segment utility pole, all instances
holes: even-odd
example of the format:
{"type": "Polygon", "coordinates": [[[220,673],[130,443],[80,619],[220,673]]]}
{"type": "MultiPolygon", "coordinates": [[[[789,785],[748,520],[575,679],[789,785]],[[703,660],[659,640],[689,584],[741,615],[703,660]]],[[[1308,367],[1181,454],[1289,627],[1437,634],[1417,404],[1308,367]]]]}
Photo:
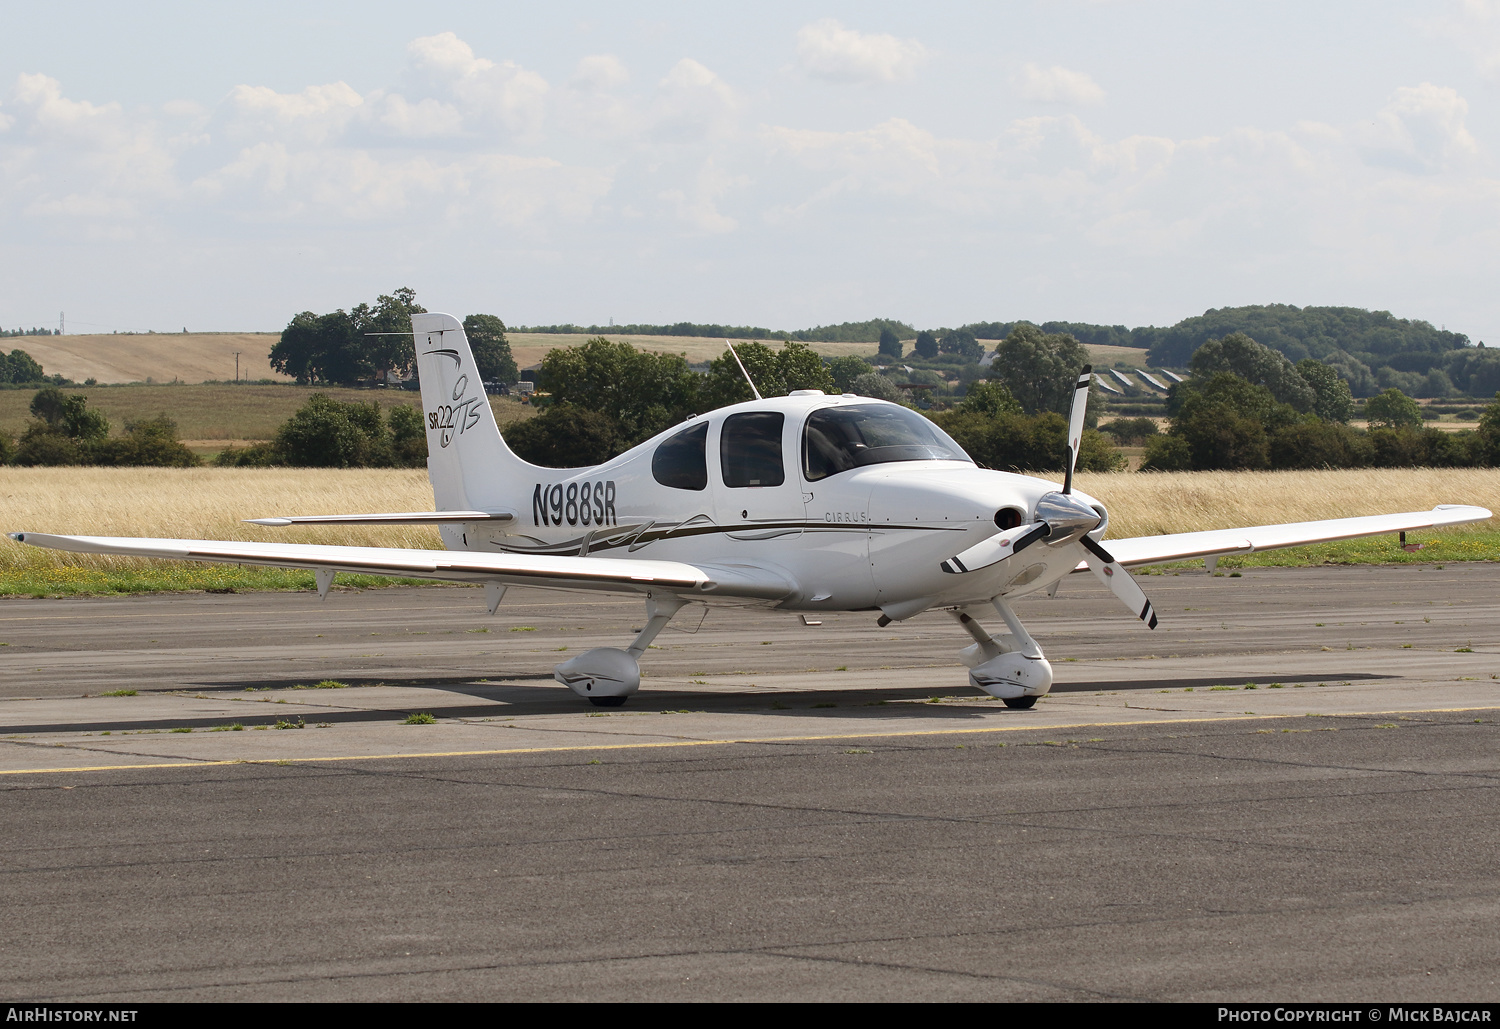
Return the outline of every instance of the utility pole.
{"type": "Polygon", "coordinates": [[[65,334],[64,330],[65,326],[65,312],[60,312],[59,319],[59,330],[58,334],[61,335],[65,334]]]}
{"type": "Polygon", "coordinates": [[[240,377],[239,366],[239,362],[240,352],[235,352],[236,364],[236,370],[235,379],[236,383],[238,382],[240,377]]]}

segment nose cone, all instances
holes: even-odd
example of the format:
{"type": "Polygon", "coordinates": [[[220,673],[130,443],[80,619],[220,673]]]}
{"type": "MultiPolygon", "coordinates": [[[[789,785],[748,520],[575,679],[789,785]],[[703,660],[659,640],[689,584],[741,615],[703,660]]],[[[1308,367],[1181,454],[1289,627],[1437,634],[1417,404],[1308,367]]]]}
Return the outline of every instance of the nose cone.
{"type": "Polygon", "coordinates": [[[1046,523],[1050,530],[1046,543],[1054,546],[1075,540],[1097,527],[1102,519],[1098,512],[1081,500],[1071,495],[1053,492],[1045,495],[1038,500],[1036,511],[1037,520],[1046,523]]]}

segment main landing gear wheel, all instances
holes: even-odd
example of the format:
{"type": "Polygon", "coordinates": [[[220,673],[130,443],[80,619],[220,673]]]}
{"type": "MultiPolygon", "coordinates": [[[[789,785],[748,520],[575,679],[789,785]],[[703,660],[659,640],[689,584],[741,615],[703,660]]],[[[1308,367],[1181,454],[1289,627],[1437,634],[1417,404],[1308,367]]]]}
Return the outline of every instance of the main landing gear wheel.
{"type": "Polygon", "coordinates": [[[621,695],[615,696],[594,696],[588,697],[589,701],[596,707],[608,708],[621,707],[626,703],[627,696],[621,695]]]}
{"type": "Polygon", "coordinates": [[[1026,710],[1034,707],[1038,699],[1036,696],[1023,696],[1014,698],[1004,698],[1003,702],[1007,708],[1026,710]]]}

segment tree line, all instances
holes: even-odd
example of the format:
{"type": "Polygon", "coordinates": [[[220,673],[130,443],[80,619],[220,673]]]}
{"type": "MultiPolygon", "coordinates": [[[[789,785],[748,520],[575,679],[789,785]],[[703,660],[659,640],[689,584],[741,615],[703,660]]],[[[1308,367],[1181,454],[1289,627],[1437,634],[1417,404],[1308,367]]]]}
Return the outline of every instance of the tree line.
{"type": "MultiPolygon", "coordinates": [[[[294,316],[269,354],[270,367],[304,385],[352,385],[405,380],[415,372],[415,353],[410,319],[413,314],[426,313],[412,289],[404,287],[376,298],[375,304],[359,304],[347,312],[342,309],[320,315],[307,310],[294,316]]],[[[519,376],[503,322],[496,316],[479,314],[466,317],[463,323],[480,373],[485,382],[514,383],[519,376]]]]}
{"type": "Polygon", "coordinates": [[[1142,433],[1146,448],[1142,470],[1283,469],[1428,466],[1443,467],[1500,465],[1500,393],[1479,419],[1477,430],[1450,432],[1423,426],[1421,406],[1394,386],[1367,400],[1364,411],[1369,427],[1363,431],[1348,425],[1355,407],[1348,383],[1326,364],[1307,357],[1293,365],[1287,357],[1240,332],[1203,344],[1193,353],[1190,378],[1171,387],[1168,400],[1169,428],[1165,434],[1142,433]]]}
{"type": "Polygon", "coordinates": [[[111,424],[101,412],[89,408],[82,394],[67,395],[53,385],[37,391],[29,406],[31,419],[18,441],[0,432],[0,464],[18,464],[24,466],[68,466],[72,465],[193,467],[201,464],[201,459],[178,440],[176,423],[166,415],[125,424],[123,436],[110,436],[111,424]]]}

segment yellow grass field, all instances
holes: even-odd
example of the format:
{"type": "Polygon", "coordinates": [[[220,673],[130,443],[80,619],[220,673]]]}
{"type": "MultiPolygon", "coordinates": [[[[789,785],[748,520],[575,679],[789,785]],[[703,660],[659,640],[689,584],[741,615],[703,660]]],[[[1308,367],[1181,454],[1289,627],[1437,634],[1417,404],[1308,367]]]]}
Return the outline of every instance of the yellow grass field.
{"type": "Polygon", "coordinates": [[[91,377],[102,383],[146,382],[148,378],[159,383],[231,380],[235,377],[235,351],[240,352],[239,363],[241,378],[291,380],[272,371],[266,358],[281,335],[276,333],[92,334],[8,338],[0,341],[8,350],[21,348],[41,364],[48,375],[59,374],[80,383],[91,377]]]}
{"type": "MultiPolygon", "coordinates": [[[[291,378],[272,372],[266,357],[281,335],[274,333],[101,334],[23,337],[0,340],[7,350],[21,348],[42,364],[47,374],[60,374],[78,383],[91,378],[103,384],[144,383],[199,383],[234,379],[235,354],[238,350],[240,375],[247,380],[272,379],[289,382],[291,378]]],[[[606,334],[607,339],[655,352],[683,353],[691,364],[710,361],[724,353],[723,337],[633,336],[606,334]]],[[[579,345],[591,337],[586,334],[508,333],[519,368],[535,366],[553,349],[579,345]]],[[[1092,359],[1101,368],[1121,362],[1143,368],[1146,351],[1123,347],[1089,346],[1092,359]]],[[[810,343],[815,351],[828,358],[849,355],[868,357],[877,353],[877,343],[810,343]]],[[[902,345],[908,354],[914,341],[905,340],[902,345]]],[[[779,350],[780,341],[762,341],[779,350]]],[[[993,348],[993,341],[984,341],[987,348],[993,348]]]]}
{"type": "MultiPolygon", "coordinates": [[[[418,470],[0,468],[0,530],[97,535],[154,536],[438,548],[440,544],[434,528],[393,526],[364,528],[341,526],[271,529],[246,524],[240,519],[269,515],[431,510],[433,499],[425,472],[418,470]]],[[[1500,511],[1500,469],[1418,470],[1079,475],[1079,488],[1103,501],[1111,512],[1111,538],[1430,508],[1437,503],[1472,503],[1500,511]]],[[[38,574],[64,589],[68,570],[103,572],[142,568],[154,562],[40,550],[0,537],[0,592],[30,592],[33,586],[13,584],[38,574]]],[[[1500,536],[1493,521],[1421,537],[1441,541],[1421,560],[1500,559],[1500,536]]],[[[1292,562],[1413,560],[1384,536],[1358,550],[1337,550],[1292,562]]],[[[256,586],[253,574],[240,585],[256,586]]]]}
{"type": "MultiPolygon", "coordinates": [[[[64,392],[85,395],[90,407],[102,411],[111,421],[112,431],[119,434],[127,423],[166,414],[176,420],[181,439],[198,442],[265,440],[313,394],[321,392],[343,402],[378,402],[384,411],[399,405],[420,406],[420,395],[415,392],[392,389],[366,390],[286,385],[199,385],[140,385],[67,388],[64,392]]],[[[0,432],[18,436],[28,422],[33,390],[0,390],[0,432]]],[[[511,398],[490,397],[499,425],[530,416],[534,409],[511,398]]]]}

